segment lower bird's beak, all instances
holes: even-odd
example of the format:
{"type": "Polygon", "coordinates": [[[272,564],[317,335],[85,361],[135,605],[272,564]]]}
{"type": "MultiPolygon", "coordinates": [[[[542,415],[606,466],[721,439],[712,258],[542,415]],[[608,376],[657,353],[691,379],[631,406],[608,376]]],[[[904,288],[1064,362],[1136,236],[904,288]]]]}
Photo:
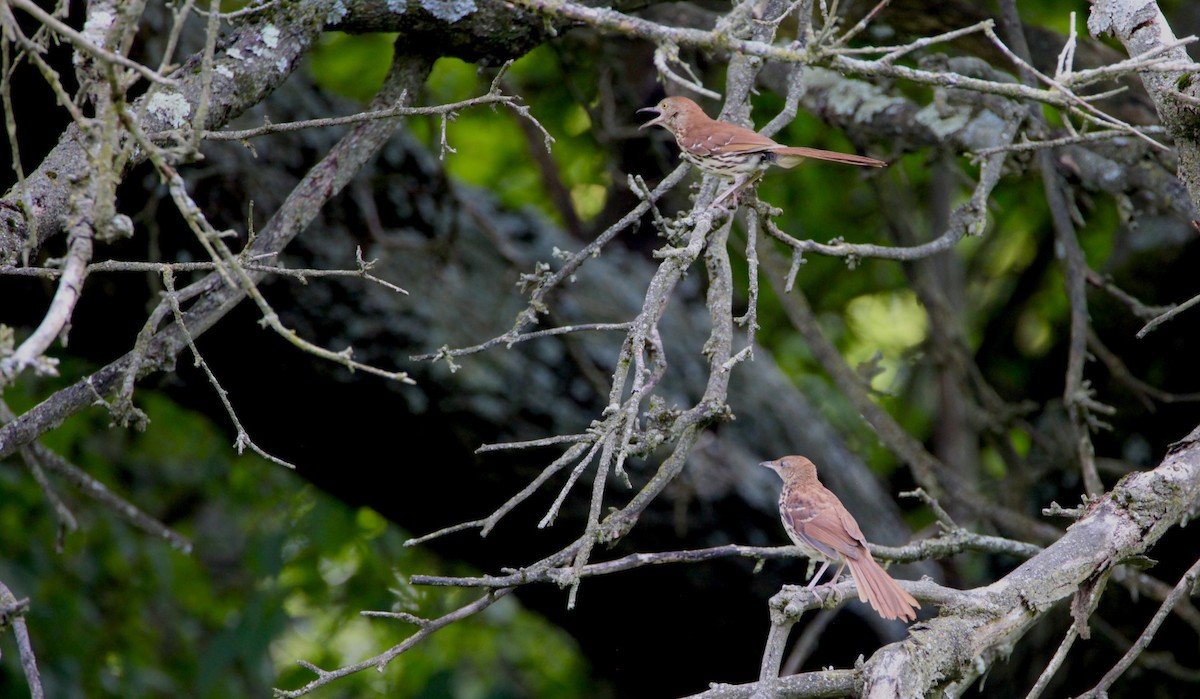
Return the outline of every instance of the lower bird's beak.
{"type": "Polygon", "coordinates": [[[656,107],[648,107],[637,110],[637,113],[649,112],[657,115],[656,118],[650,120],[639,127],[639,130],[655,125],[660,124],[664,116],[662,112],[656,107]]]}

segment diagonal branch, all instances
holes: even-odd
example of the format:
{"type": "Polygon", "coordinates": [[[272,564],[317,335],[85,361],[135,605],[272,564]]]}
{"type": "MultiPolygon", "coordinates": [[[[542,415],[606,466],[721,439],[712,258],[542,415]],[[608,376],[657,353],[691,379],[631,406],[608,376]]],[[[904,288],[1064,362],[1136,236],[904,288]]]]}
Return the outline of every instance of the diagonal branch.
{"type": "MultiPolygon", "coordinates": [[[[396,125],[394,121],[382,120],[360,124],[347,133],[327,155],[311,169],[243,253],[250,259],[280,252],[316,217],[323,205],[343,187],[390,137],[396,125]]],[[[0,459],[5,458],[75,413],[93,405],[96,395],[105,395],[113,389],[132,362],[140,363],[139,377],[172,365],[175,359],[187,346],[186,338],[178,326],[172,324],[156,334],[148,344],[144,357],[129,353],[86,378],[53,394],[41,403],[0,428],[0,459]]],[[[192,335],[198,338],[245,298],[245,290],[225,285],[221,274],[213,272],[195,286],[202,291],[184,316],[192,335]]],[[[409,56],[397,51],[391,72],[377,99],[379,105],[393,105],[401,92],[415,95],[428,70],[428,59],[409,56]]],[[[262,273],[248,273],[256,282],[262,273]]]]}

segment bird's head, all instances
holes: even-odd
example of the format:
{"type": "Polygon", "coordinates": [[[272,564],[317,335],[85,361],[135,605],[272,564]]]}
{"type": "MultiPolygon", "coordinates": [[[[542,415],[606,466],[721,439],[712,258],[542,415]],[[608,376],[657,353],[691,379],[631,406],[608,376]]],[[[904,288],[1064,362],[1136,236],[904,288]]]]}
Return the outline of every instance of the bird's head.
{"type": "Polygon", "coordinates": [[[808,482],[816,480],[816,468],[812,461],[802,456],[787,456],[771,461],[762,462],[758,465],[774,470],[784,480],[789,482],[793,481],[808,482]]]}
{"type": "Polygon", "coordinates": [[[687,97],[677,96],[663,98],[656,106],[639,109],[637,113],[648,112],[658,115],[638,128],[642,129],[657,125],[662,127],[674,133],[679,131],[681,122],[697,113],[704,115],[703,110],[693,101],[687,97]]]}

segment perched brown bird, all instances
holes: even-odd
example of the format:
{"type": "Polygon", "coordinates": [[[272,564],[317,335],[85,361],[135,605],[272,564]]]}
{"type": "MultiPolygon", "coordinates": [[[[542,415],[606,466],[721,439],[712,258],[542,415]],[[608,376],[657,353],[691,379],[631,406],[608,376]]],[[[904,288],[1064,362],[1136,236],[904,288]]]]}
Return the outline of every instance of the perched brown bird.
{"type": "Polygon", "coordinates": [[[679,96],[664,98],[656,107],[641,108],[638,112],[655,112],[657,116],[638,128],[659,125],[674,134],[683,157],[708,173],[735,178],[733,185],[715,199],[714,205],[719,204],[759,177],[771,164],[791,169],[807,157],[862,166],[883,167],[886,162],[863,156],[803,147],[784,146],[750,129],[712,119],[690,98],[679,96]]]}
{"type": "Polygon", "coordinates": [[[779,503],[782,522],[790,538],[810,558],[824,562],[808,586],[811,590],[832,561],[838,561],[840,565],[834,577],[835,582],[847,564],[857,585],[860,600],[868,603],[885,619],[915,619],[920,604],[891,578],[873,558],[866,546],[866,541],[856,521],[835,495],[818,481],[815,464],[801,456],[787,456],[759,464],[777,472],[784,481],[779,503]]]}

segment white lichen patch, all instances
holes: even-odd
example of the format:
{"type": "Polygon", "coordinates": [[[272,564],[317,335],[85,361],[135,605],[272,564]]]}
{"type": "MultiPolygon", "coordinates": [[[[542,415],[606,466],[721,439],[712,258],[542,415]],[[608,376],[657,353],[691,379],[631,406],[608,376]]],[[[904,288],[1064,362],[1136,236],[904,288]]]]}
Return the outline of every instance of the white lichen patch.
{"type": "Polygon", "coordinates": [[[390,12],[397,14],[403,14],[407,8],[407,0],[386,0],[386,6],[390,12]]]}
{"type": "Polygon", "coordinates": [[[263,43],[269,48],[273,49],[277,47],[279,43],[280,33],[279,29],[273,24],[268,24],[263,29],[261,34],[263,43]]]}
{"type": "Polygon", "coordinates": [[[916,121],[923,125],[939,138],[943,138],[960,129],[967,124],[970,115],[967,110],[953,110],[944,116],[936,103],[931,103],[919,111],[915,116],[916,121]]]}
{"type": "Polygon", "coordinates": [[[895,105],[904,104],[902,99],[888,95],[879,87],[865,83],[854,83],[846,80],[834,71],[818,68],[810,68],[806,73],[804,80],[805,89],[826,93],[828,109],[833,113],[842,116],[849,116],[861,121],[865,121],[895,105]]]}
{"type": "Polygon", "coordinates": [[[474,0],[421,0],[422,7],[436,17],[449,23],[453,23],[478,10],[474,0]]]}
{"type": "Polygon", "coordinates": [[[103,47],[108,32],[116,20],[116,16],[112,13],[106,10],[99,10],[89,14],[85,22],[83,29],[83,36],[94,44],[103,47]]]}
{"type": "MultiPolygon", "coordinates": [[[[90,13],[85,21],[82,34],[89,42],[104,49],[106,36],[116,19],[114,14],[105,10],[100,10],[90,13]]],[[[88,54],[81,50],[77,50],[73,57],[73,64],[77,66],[82,65],[88,54]]]]}
{"type": "Polygon", "coordinates": [[[873,85],[842,80],[829,91],[827,104],[833,113],[845,116],[851,116],[858,121],[865,121],[895,105],[901,105],[905,102],[900,98],[887,95],[873,85]]]}
{"type": "Polygon", "coordinates": [[[235,60],[241,61],[245,61],[245,57],[241,52],[241,50],[235,47],[231,47],[226,51],[226,55],[235,60]]]}
{"type": "Polygon", "coordinates": [[[342,0],[335,0],[326,18],[326,24],[336,25],[350,12],[342,0]]]}
{"type": "Polygon", "coordinates": [[[173,92],[157,92],[149,98],[146,107],[148,114],[162,119],[172,128],[180,128],[186,124],[191,111],[190,103],[181,94],[173,92]]]}
{"type": "Polygon", "coordinates": [[[227,78],[231,80],[234,78],[234,74],[231,69],[224,65],[216,65],[214,68],[214,72],[223,77],[227,78]]]}

